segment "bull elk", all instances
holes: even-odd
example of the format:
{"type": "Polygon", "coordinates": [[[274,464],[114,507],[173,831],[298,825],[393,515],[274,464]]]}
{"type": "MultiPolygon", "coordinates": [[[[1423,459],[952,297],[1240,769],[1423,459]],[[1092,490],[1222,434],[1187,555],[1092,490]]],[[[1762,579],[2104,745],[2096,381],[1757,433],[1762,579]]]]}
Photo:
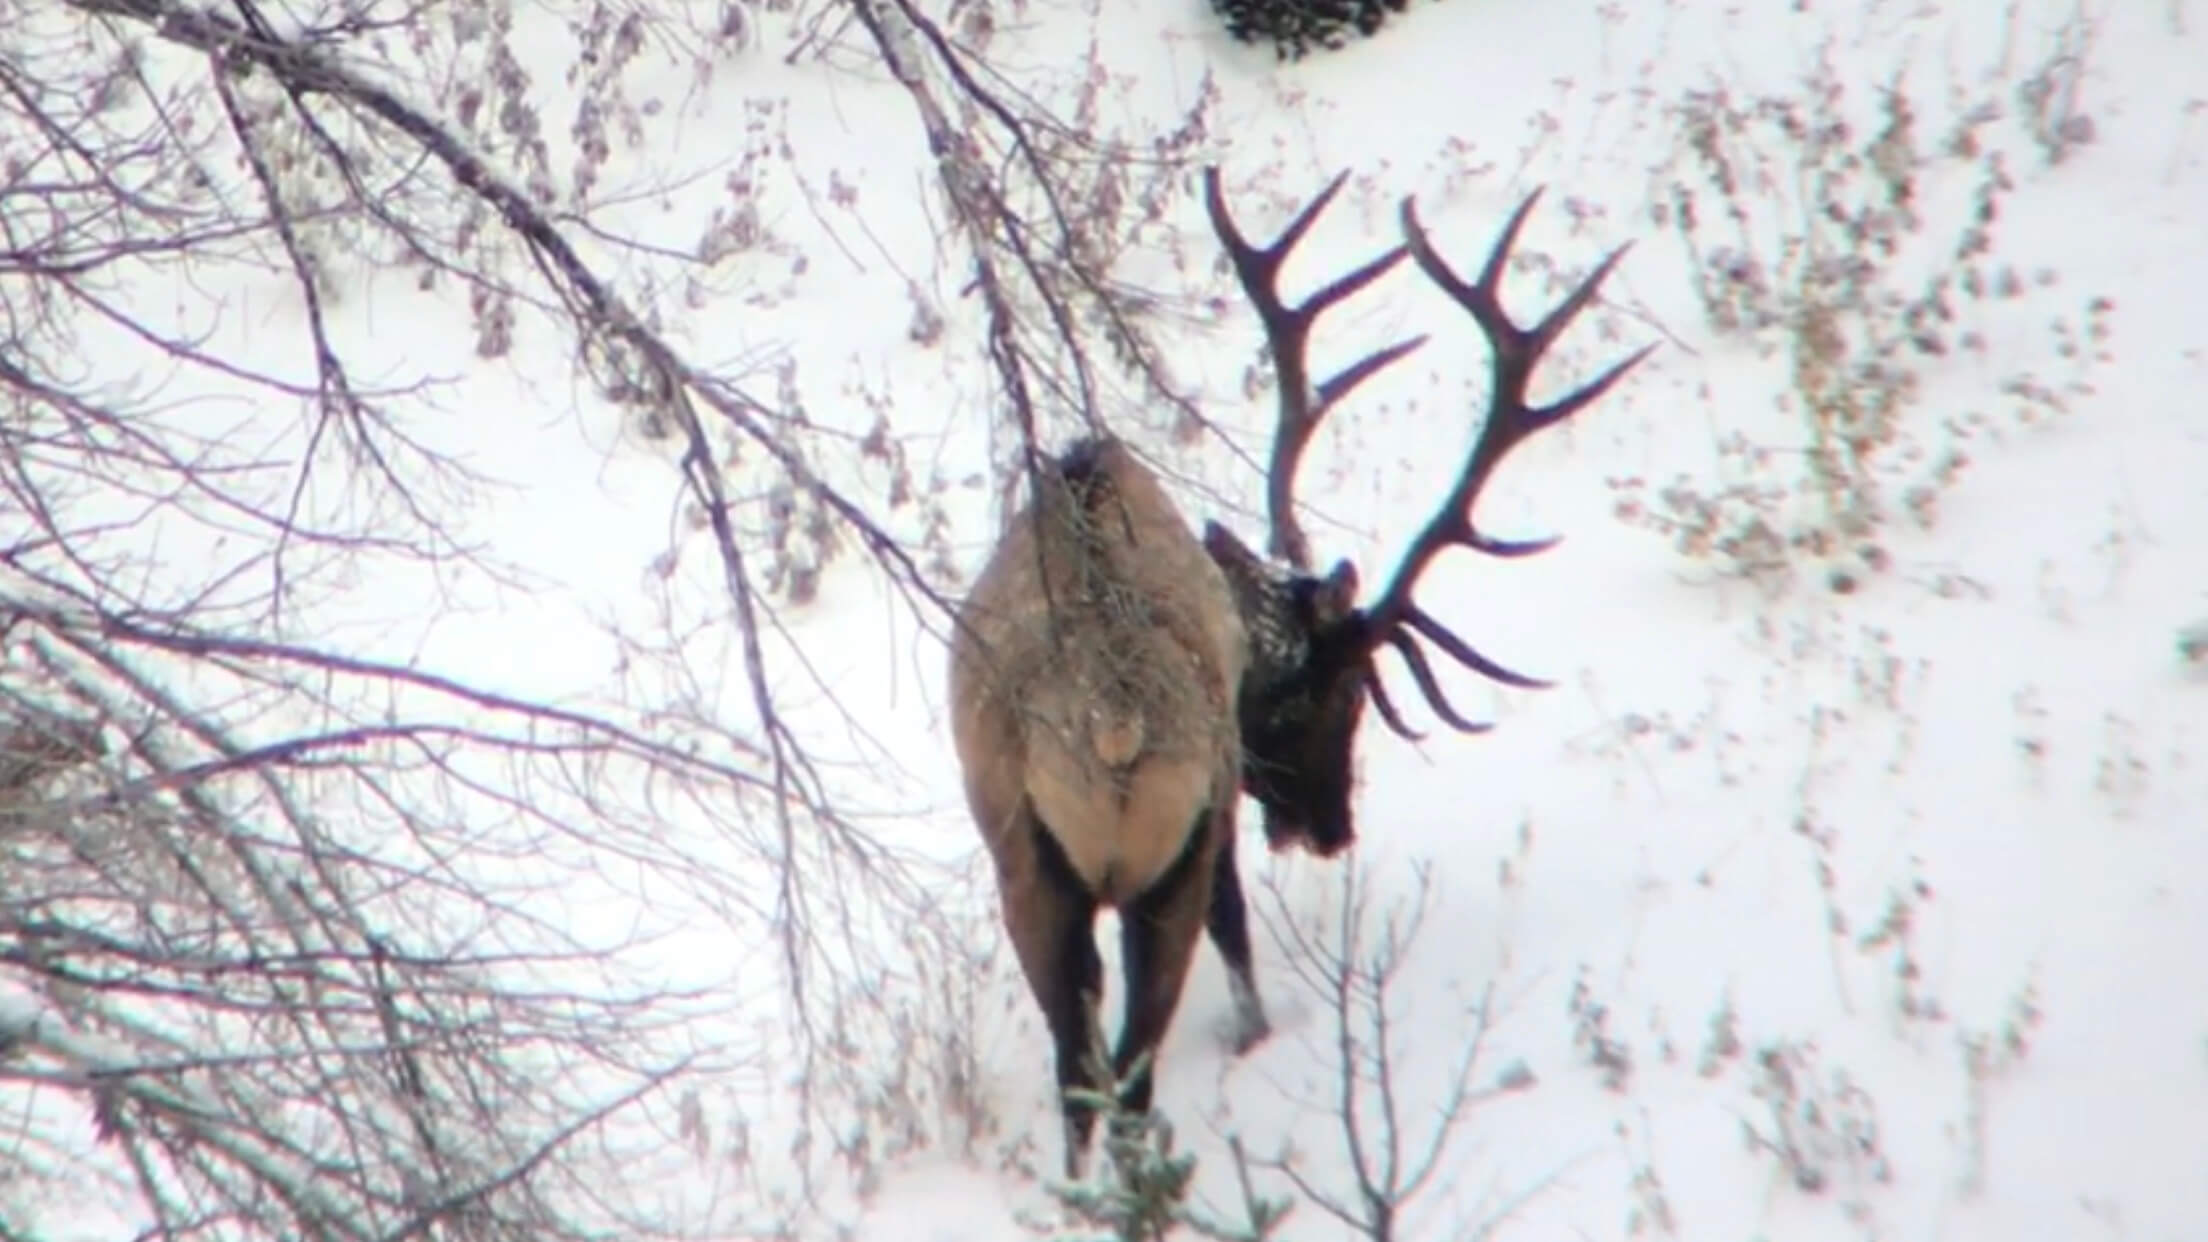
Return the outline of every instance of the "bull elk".
{"type": "MultiPolygon", "coordinates": [[[[1502,310],[1498,290],[1511,248],[1540,191],[1516,209],[1475,281],[1463,281],[1436,252],[1407,198],[1399,211],[1405,241],[1290,307],[1277,291],[1281,265],[1348,177],[1338,174],[1270,246],[1252,246],[1229,216],[1215,168],[1203,179],[1209,218],[1261,322],[1278,383],[1278,417],[1268,471],[1269,558],[1261,558],[1222,525],[1208,521],[1200,541],[1154,475],[1116,438],[1093,435],[1034,465],[1029,503],[1012,519],[960,609],[949,669],[955,740],[970,811],[995,863],[1004,923],[1054,1042],[1059,1087],[1090,1086],[1086,1054],[1104,983],[1092,925],[1101,905],[1119,910],[1127,1011],[1112,1063],[1119,1077],[1163,1040],[1203,930],[1229,969],[1238,1054],[1268,1035],[1235,857],[1238,790],[1257,801],[1272,849],[1298,844],[1330,857],[1354,841],[1352,748],[1367,699],[1394,733],[1417,740],[1376,673],[1377,650],[1392,647],[1437,716],[1465,734],[1486,730],[1449,703],[1432,668],[1426,644],[1491,680],[1521,688],[1547,685],[1487,659],[1414,601],[1419,575],[1450,545],[1508,558],[1541,551],[1555,540],[1507,541],[1483,535],[1472,521],[1473,502],[1511,448],[1591,404],[1649,352],[1646,347],[1552,405],[1530,406],[1526,387],[1540,358],[1591,300],[1626,249],[1621,246],[1535,327],[1520,328],[1502,310]],[[1315,319],[1409,258],[1469,314],[1493,347],[1491,396],[1483,426],[1451,488],[1372,604],[1357,606],[1358,570],[1346,558],[1316,575],[1294,509],[1293,485],[1302,454],[1322,419],[1362,382],[1425,343],[1417,336],[1366,356],[1313,387],[1304,354],[1315,319]]],[[[1069,1096],[1065,1102],[1067,1176],[1077,1176],[1095,1115],[1069,1096]]],[[[1151,1106],[1153,1055],[1125,1085],[1124,1107],[1139,1114],[1151,1106]]]]}

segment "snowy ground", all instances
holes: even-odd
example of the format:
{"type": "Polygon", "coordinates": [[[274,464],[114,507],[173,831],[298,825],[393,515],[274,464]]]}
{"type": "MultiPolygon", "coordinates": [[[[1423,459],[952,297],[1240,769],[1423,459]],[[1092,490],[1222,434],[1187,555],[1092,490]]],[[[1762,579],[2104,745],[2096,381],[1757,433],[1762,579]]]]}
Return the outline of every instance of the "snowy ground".
{"type": "MultiPolygon", "coordinates": [[[[2178,659],[2173,636],[2208,600],[2190,531],[2208,522],[2208,425],[2187,395],[2204,379],[2199,211],[2208,194],[2198,20],[2175,5],[2108,6],[2096,13],[2068,133],[2092,138],[2052,167],[2018,121],[2020,83],[2046,64],[2070,9],[1986,6],[1540,6],[1459,2],[1419,9],[1370,45],[1284,71],[1204,37],[1145,44],[1148,30],[1191,23],[1149,8],[1113,18],[1138,94],[1166,107],[1208,66],[1220,77],[1230,171],[1280,165],[1275,187],[1292,196],[1351,166],[1358,178],[1301,269],[1312,280],[1385,242],[1392,198],[1411,192],[1465,265],[1526,188],[1552,184],[1526,242],[1577,271],[1614,243],[1637,243],[1610,289],[1615,314],[1571,343],[1581,373],[1650,338],[1665,347],[1573,431],[1525,452],[1485,509],[1491,525],[1569,538],[1537,562],[1449,568],[1446,610],[1493,655],[1561,682],[1554,692],[1506,697],[1496,734],[1415,749],[1367,731],[1361,854],[1376,918],[1426,860],[1439,895],[1395,990],[1406,1159],[1425,1142],[1484,989],[1494,1007],[1474,1083],[1522,1062],[1539,1085],[1478,1102],[1457,1130],[1399,1236],[1597,1237],[2188,1238],[2208,1219],[2195,1122],[2208,1102],[2208,838],[2202,835],[2202,678],[2178,659]],[[2014,181],[1995,228],[1993,262],[2048,286],[1991,311],[1965,304],[1951,333],[1982,332],[1986,348],[1921,359],[1922,385],[1900,418],[1937,453],[1947,419],[1989,417],[1929,530],[1902,518],[1877,530],[1891,567],[1839,595],[1810,559],[1791,589],[1767,593],[1614,518],[1617,501],[1689,476],[1706,492],[1755,476],[1716,445],[1736,431],[1770,450],[1769,481],[1798,477],[1802,419],[1775,407],[1787,366],[1713,330],[1696,299],[1680,234],[1650,214],[1692,166],[1668,105],[1692,90],[1798,99],[1822,57],[1864,149],[1878,133],[1881,88],[1906,90],[1927,150],[1967,111],[1990,101],[2009,114],[1983,128],[2014,181]],[[2082,370],[2061,355],[2050,325],[2109,298],[2107,360],[2082,370]],[[2002,382],[2027,371],[2054,386],[2085,374],[2065,413],[2018,424],[2002,382]]],[[[1211,1030],[1226,1007],[1222,974],[1207,952],[1166,1049],[1162,1094],[1208,1163],[1207,1191],[1232,1191],[1219,1134],[1238,1130],[1255,1154],[1295,1144],[1311,1181],[1346,1196],[1330,1014],[1266,945],[1266,980],[1286,1021],[1270,1045],[1233,1064],[1211,1030]]],[[[1441,340],[1337,420],[1306,486],[1322,511],[1349,524],[1319,536],[1373,566],[1409,531],[1481,366],[1469,325],[1407,278],[1391,280],[1371,336],[1431,328],[1441,340]]],[[[930,1161],[883,1191],[867,1237],[1016,1237],[975,1181],[930,1161]]],[[[1928,238],[1953,240],[1969,211],[1973,162],[1926,157],[1919,193],[1928,238]]],[[[1039,1036],[992,1059],[1012,1125],[1047,1130],[1039,1036]]],[[[1328,918],[1333,872],[1301,858],[1272,865],[1298,917],[1328,918]]],[[[1285,1236],[1344,1236],[1307,1203],[1285,1236]]],[[[1795,203],[1810,190],[1782,178],[1750,203],[1795,203]]],[[[1757,222],[1771,241],[1801,229],[1776,208],[1757,222]]],[[[1912,294],[1927,272],[1910,257],[1893,285],[1912,294]]],[[[1522,279],[1521,308],[1556,295],[1522,279]]]]}
{"type": "MultiPolygon", "coordinates": [[[[2199,1119],[2208,1114],[2207,670],[2180,657],[2177,632],[2208,610],[2208,418],[2200,212],[2208,202],[2208,14],[2182,0],[2124,5],[1559,5],[1477,0],[1416,5],[1371,41],[1289,67],[1223,40],[1196,3],[1141,1],[1098,19],[1066,6],[1001,13],[994,60],[1050,100],[1093,37],[1110,75],[1097,124],[1138,135],[1218,91],[1204,152],[1222,164],[1245,227],[1265,235],[1338,168],[1354,177],[1290,274],[1307,285],[1393,243],[1395,201],[1411,193],[1444,251],[1469,268],[1528,189],[1550,186],[1520,245],[1569,276],[1624,241],[1634,247],[1549,374],[1558,386],[1652,340],[1661,348],[1602,404],[1516,455],[1480,511],[1494,533],[1567,537],[1538,559],[1443,565],[1422,598],[1492,656],[1558,687],[1492,695],[1464,676],[1459,703],[1501,719],[1493,735],[1409,745],[1367,730],[1357,865],[1370,936],[1431,875],[1429,913],[1391,983],[1391,1072],[1406,1163],[1422,1158],[1468,1052],[1471,1094],[1396,1236],[1775,1238],[2202,1238],[2208,1214],[2199,1119]],[[1748,574],[1654,526],[1667,487],[1715,498],[1712,539],[1739,528],[1752,488],[1798,486],[1806,437],[1785,325],[1723,333],[1696,292],[1696,275],[1743,260],[1774,282],[1819,190],[1767,111],[1731,151],[1747,230],[1736,234],[1689,138],[1691,93],[1793,100],[1817,122],[1815,74],[1838,86],[1855,202],[1869,194],[1890,89],[1913,107],[1917,233],[1876,281],[1911,298],[1967,229],[1992,158],[2006,171],[1977,300],[1956,292],[1942,354],[1909,354],[1898,441],[1880,458],[1890,515],[1831,556],[1779,550],[1791,573],[1748,574]],[[1904,498],[1966,433],[1969,457],[1919,521],[1904,498]],[[1697,190],[1699,261],[1676,225],[1678,184],[1697,190]],[[1990,104],[1965,147],[1950,142],[1961,119],[1990,104]]],[[[708,170],[704,191],[634,205],[609,225],[694,237],[748,117],[816,185],[840,175],[855,205],[816,216],[767,160],[772,247],[738,258],[671,333],[704,356],[786,355],[824,420],[882,392],[908,453],[953,483],[982,468],[987,380],[958,262],[929,256],[925,150],[896,86],[784,63],[772,21],[763,48],[700,91],[669,97],[683,142],[632,154],[642,177],[708,170]],[[914,343],[908,276],[950,319],[941,340],[914,343]]],[[[554,585],[457,614],[405,593],[340,606],[362,652],[458,669],[523,694],[580,693],[614,662],[593,618],[631,616],[669,535],[665,462],[574,409],[579,388],[539,342],[490,367],[416,299],[369,330],[411,369],[469,376],[443,444],[499,461],[520,490],[475,528],[554,585]],[[523,470],[504,449],[539,436],[523,470]]],[[[1227,1135],[1349,1202],[1333,1009],[1290,966],[1289,927],[1336,927],[1343,866],[1266,855],[1245,826],[1275,1038],[1239,1061],[1223,1051],[1224,973],[1204,949],[1164,1052],[1159,1099],[1202,1162],[1205,1196],[1231,1197],[1227,1135]]],[[[1437,339],[1343,410],[1313,448],[1302,487],[1322,556],[1353,555],[1374,582],[1439,491],[1486,372],[1472,324],[1405,267],[1320,330],[1322,357],[1423,330],[1437,339]]],[[[976,1051],[993,1131],[894,1160],[853,1212],[856,1237],[921,1241],[1031,1237],[1015,1216],[1047,1201],[1017,1163],[1055,1167],[1057,1139],[1041,1022],[999,953],[959,1040],[976,1051]]],[[[941,710],[942,648],[855,576],[831,574],[794,637],[869,736],[853,800],[896,809],[899,843],[951,856],[970,848],[941,710]]],[[[1174,364],[1211,414],[1259,449],[1271,397],[1242,392],[1256,323],[1232,297],[1174,364]]],[[[1223,296],[1192,175],[1168,218],[1186,241],[1131,256],[1142,281],[1223,296]]],[[[1215,446],[1189,464],[1253,537],[1260,480],[1215,446]]],[[[666,1169],[733,1217],[750,1213],[720,1153],[666,1169]]],[[[966,566],[986,551],[990,489],[956,488],[966,566]]],[[[1306,1201],[1279,1236],[1336,1239],[1344,1228],[1306,1201]]],[[[1509,285],[1522,319],[1559,295],[1531,268],[1509,285]]],[[[616,927],[633,913],[578,895],[577,910],[616,927]]],[[[986,914],[987,886],[956,898],[986,914]]]]}
{"type": "MultiPolygon", "coordinates": [[[[1294,196],[1346,165],[1358,178],[1301,269],[1310,280],[1385,243],[1392,198],[1414,192],[1445,246],[1467,266],[1526,188],[1552,185],[1526,241],[1576,271],[1617,242],[1637,243],[1610,289],[1614,314],[1570,343],[1580,374],[1651,338],[1665,347],[1574,430],[1525,452],[1485,508],[1491,526],[1569,537],[1538,561],[1449,568],[1445,611],[1499,659],[1558,679],[1556,691],[1505,697],[1493,736],[1412,748],[1367,731],[1361,855],[1375,921],[1425,860],[1438,886],[1425,934],[1400,972],[1396,1079],[1408,1160],[1426,1139],[1485,990],[1493,1007],[1475,1085],[1522,1063],[1538,1084],[1476,1103],[1402,1221],[1402,1237],[1575,1237],[2190,1238],[2208,1218],[2195,1124],[2208,1100],[2208,848],[2200,677],[2175,652],[2175,631],[2208,605],[2191,531],[2208,522],[2208,426],[2189,397],[2205,376],[2198,213],[2208,194],[2199,20],[2176,5],[2108,6],[2096,13],[2067,134],[2092,139],[2052,166],[2021,124],[2018,85],[2046,64],[2072,11],[2048,6],[1535,6],[1460,1],[1417,10],[1373,44],[1285,71],[1203,36],[1146,44],[1148,30],[1192,23],[1148,8],[1113,18],[1138,94],[1166,107],[1208,66],[1220,78],[1230,171],[1280,165],[1275,188],[1294,196]],[[1979,331],[1986,346],[1918,359],[1922,384],[1900,418],[1938,454],[1947,420],[1988,418],[1929,529],[1903,516],[1876,531],[1891,566],[1841,595],[1810,558],[1790,589],[1765,591],[1614,517],[1618,503],[1688,476],[1706,493],[1759,476],[1717,447],[1736,432],[1769,449],[1766,482],[1799,477],[1800,415],[1775,409],[1788,365],[1711,328],[1678,232],[1651,215],[1693,167],[1668,106],[1692,90],[1801,100],[1822,57],[1863,150],[1881,127],[1880,89],[1906,90],[1926,154],[1918,199],[1933,246],[1960,234],[1983,161],[1932,157],[1959,114],[1992,102],[2008,114],[1982,128],[2015,183],[2000,209],[1990,267],[2013,266],[2031,292],[1989,310],[1962,302],[1950,336],[1979,331]],[[2108,298],[2106,360],[2082,368],[2060,353],[2054,321],[2081,323],[2091,298],[2108,298]],[[2064,413],[2019,422],[2011,377],[2027,372],[2055,388],[2083,376],[2064,413]]],[[[1220,1134],[1238,1130],[1254,1154],[1296,1145],[1309,1180],[1346,1197],[1331,1015],[1267,946],[1265,980],[1284,1019],[1279,1037],[1239,1064],[1219,1051],[1224,978],[1207,951],[1166,1048],[1162,1095],[1208,1162],[1207,1191],[1232,1191],[1220,1134]]],[[[1318,538],[1376,565],[1410,529],[1481,367],[1470,326],[1408,278],[1389,280],[1371,335],[1431,328],[1441,340],[1338,419],[1305,486],[1337,526],[1318,538]]],[[[1002,1182],[927,1162],[882,1191],[867,1237],[1017,1237],[991,1206],[1002,1182]]],[[[1009,1124],[1048,1133],[1039,1032],[992,1058],[1009,1124]]],[[[1327,919],[1336,873],[1302,858],[1271,865],[1297,918],[1327,919]]],[[[1342,1228],[1306,1203],[1284,1236],[1343,1237],[1342,1228]]],[[[1813,192],[1782,177],[1747,198],[1768,207],[1813,192]]],[[[1802,228],[1775,206],[1756,223],[1770,242],[1802,228]]],[[[1893,286],[1913,294],[1928,270],[1906,251],[1893,286]]],[[[1556,295],[1521,279],[1522,309],[1556,295]]]]}

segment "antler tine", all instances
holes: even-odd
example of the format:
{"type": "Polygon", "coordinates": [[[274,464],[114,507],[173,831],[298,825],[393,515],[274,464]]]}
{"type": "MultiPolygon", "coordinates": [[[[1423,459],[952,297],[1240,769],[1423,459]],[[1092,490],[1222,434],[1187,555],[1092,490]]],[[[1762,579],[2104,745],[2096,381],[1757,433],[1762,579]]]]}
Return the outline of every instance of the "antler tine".
{"type": "MultiPolygon", "coordinates": [[[[1486,732],[1493,728],[1492,723],[1473,722],[1457,711],[1445,695],[1426,655],[1406,631],[1398,630],[1388,635],[1386,641],[1398,651],[1412,675],[1414,682],[1437,715],[1459,732],[1473,734],[1486,732]]],[[[1422,740],[1423,735],[1403,729],[1399,718],[1388,723],[1410,741],[1422,740]]],[[[1371,679],[1377,685],[1379,677],[1374,673],[1371,679]]],[[[1383,712],[1383,719],[1387,719],[1388,713],[1383,712]]]]}
{"type": "Polygon", "coordinates": [[[1348,169],[1338,174],[1298,213],[1279,236],[1265,246],[1251,245],[1233,221],[1225,201],[1216,165],[1203,170],[1205,201],[1211,224],[1232,263],[1243,290],[1260,315],[1277,380],[1278,412],[1268,473],[1269,553],[1304,571],[1310,568],[1309,544],[1294,514],[1294,481],[1309,440],[1328,413],[1365,380],[1426,343],[1423,333],[1359,358],[1314,387],[1310,382],[1306,353],[1311,327],[1320,314],[1383,276],[1411,252],[1401,244],[1327,284],[1294,307],[1285,304],[1278,290],[1279,273],[1286,259],[1348,179],[1348,169]]]}
{"type": "MultiPolygon", "coordinates": [[[[1420,690],[1444,721],[1460,732],[1471,734],[1488,732],[1494,727],[1492,723],[1474,722],[1457,711],[1442,690],[1426,656],[1409,635],[1399,629],[1384,640],[1396,648],[1404,660],[1420,690]]],[[[1364,680],[1372,703],[1388,728],[1399,736],[1414,743],[1424,740],[1425,734],[1410,728],[1396,707],[1376,669],[1368,665],[1364,680]]],[[[1447,637],[1452,642],[1457,641],[1453,634],[1447,637]]]]}
{"type": "Polygon", "coordinates": [[[1368,666],[1363,679],[1369,694],[1369,700],[1389,729],[1404,739],[1415,743],[1423,740],[1424,734],[1410,728],[1394,705],[1384,683],[1375,670],[1368,666]]]}
{"type": "Polygon", "coordinates": [[[1500,284],[1518,235],[1543,191],[1536,187],[1512,213],[1473,283],[1465,282],[1438,253],[1418,218],[1414,201],[1406,197],[1399,213],[1409,252],[1422,271],[1470,314],[1490,343],[1492,353],[1490,405],[1479,434],[1450,492],[1416,538],[1378,601],[1367,611],[1368,643],[1387,643],[1402,653],[1414,679],[1438,714],[1462,731],[1467,723],[1448,703],[1412,635],[1429,641],[1464,666],[1503,684],[1538,689],[1551,683],[1513,672],[1487,658],[1416,604],[1413,595],[1418,578],[1443,548],[1455,544],[1500,557],[1526,556],[1553,547],[1558,538],[1512,541],[1483,536],[1473,523],[1472,508],[1495,469],[1511,450],[1538,431],[1562,422],[1599,398],[1655,348],[1641,348],[1582,387],[1545,406],[1529,406],[1526,394],[1532,375],[1545,353],[1593,299],[1631,244],[1616,247],[1571,294],[1530,329],[1517,326],[1500,304],[1500,284]]]}

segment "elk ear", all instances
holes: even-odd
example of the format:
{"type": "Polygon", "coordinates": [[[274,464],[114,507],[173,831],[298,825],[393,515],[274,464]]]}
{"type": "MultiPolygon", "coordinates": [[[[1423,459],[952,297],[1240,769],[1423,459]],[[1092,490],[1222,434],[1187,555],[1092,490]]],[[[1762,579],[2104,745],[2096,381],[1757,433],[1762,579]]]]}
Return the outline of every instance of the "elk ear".
{"type": "Polygon", "coordinates": [[[1261,561],[1232,531],[1215,520],[1206,520],[1202,541],[1207,552],[1218,566],[1232,577],[1247,580],[1261,577],[1263,569],[1261,561]]]}
{"type": "Polygon", "coordinates": [[[1358,574],[1354,564],[1346,558],[1338,560],[1333,568],[1318,584],[1312,596],[1312,606],[1315,619],[1327,626],[1338,624],[1353,612],[1359,585],[1358,574]]]}

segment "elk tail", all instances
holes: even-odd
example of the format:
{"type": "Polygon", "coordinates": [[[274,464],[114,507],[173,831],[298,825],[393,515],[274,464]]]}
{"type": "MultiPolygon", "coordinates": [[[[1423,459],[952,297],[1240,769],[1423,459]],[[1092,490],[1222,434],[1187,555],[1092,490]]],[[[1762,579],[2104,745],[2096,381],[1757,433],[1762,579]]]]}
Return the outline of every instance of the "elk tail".
{"type": "Polygon", "coordinates": [[[1075,441],[1059,454],[1055,462],[1055,469],[1082,510],[1093,512],[1112,494],[1112,477],[1107,465],[1107,457],[1114,447],[1108,437],[1088,436],[1075,441]]]}

